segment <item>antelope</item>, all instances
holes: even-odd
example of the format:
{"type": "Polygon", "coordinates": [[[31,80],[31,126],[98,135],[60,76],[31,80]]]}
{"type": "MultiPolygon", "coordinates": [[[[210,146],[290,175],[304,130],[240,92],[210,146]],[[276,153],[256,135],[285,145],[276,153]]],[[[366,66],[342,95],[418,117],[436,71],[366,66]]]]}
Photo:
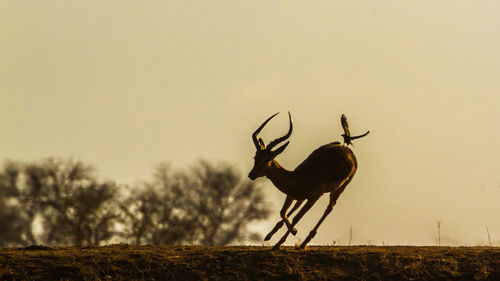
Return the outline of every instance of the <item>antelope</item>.
{"type": "Polygon", "coordinates": [[[285,224],[288,230],[272,249],[277,250],[285,241],[290,233],[296,235],[297,231],[295,227],[298,222],[323,194],[330,193],[330,199],[326,209],[318,222],[298,248],[303,250],[316,234],[319,227],[332,210],[341,194],[352,179],[357,169],[357,161],[353,152],[348,146],[352,144],[352,140],[366,136],[369,131],[362,135],[351,137],[345,115],[342,114],[341,121],[344,131],[344,144],[334,142],[321,146],[315,150],[300,164],[292,172],[284,168],[274,159],[288,147],[289,141],[275,149],[277,145],[288,139],[292,135],[293,125],[290,112],[288,112],[289,118],[289,130],[285,135],[272,141],[266,146],[263,140],[257,136],[267,123],[279,113],[274,114],[262,123],[251,136],[256,148],[254,159],[254,165],[248,176],[252,180],[265,176],[282,192],[286,194],[286,198],[280,213],[281,219],[263,240],[267,241],[285,224]],[[301,205],[306,200],[305,204],[290,222],[289,218],[301,205]],[[293,201],[296,201],[291,210],[287,212],[293,201]]]}

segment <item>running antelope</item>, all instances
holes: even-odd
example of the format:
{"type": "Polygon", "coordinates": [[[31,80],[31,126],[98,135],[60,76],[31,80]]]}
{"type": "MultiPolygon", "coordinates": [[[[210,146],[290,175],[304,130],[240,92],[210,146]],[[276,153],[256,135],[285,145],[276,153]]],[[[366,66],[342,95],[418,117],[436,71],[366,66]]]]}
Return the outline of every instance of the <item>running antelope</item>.
{"type": "Polygon", "coordinates": [[[356,157],[348,145],[352,144],[351,140],[366,136],[369,132],[362,135],[351,137],[345,116],[343,114],[341,120],[344,131],[344,144],[334,142],[321,146],[314,151],[299,165],[292,171],[286,170],[274,159],[283,152],[289,143],[288,141],[274,150],[276,146],[289,138],[292,134],[293,124],[289,111],[289,129],[286,135],[272,141],[266,146],[263,141],[258,135],[262,129],[277,113],[265,120],[251,136],[256,148],[256,153],[254,157],[254,165],[248,176],[252,180],[265,176],[281,191],[287,195],[280,213],[281,219],[266,237],[265,241],[269,240],[285,223],[287,231],[284,235],[275,245],[272,249],[279,249],[291,232],[294,236],[297,232],[295,225],[323,194],[330,193],[330,201],[323,215],[299,248],[304,249],[315,235],[320,225],[332,210],[337,200],[355,174],[357,167],[356,157]],[[287,218],[307,200],[305,204],[291,222],[287,218]],[[287,214],[288,209],[296,199],[296,203],[287,214]]]}

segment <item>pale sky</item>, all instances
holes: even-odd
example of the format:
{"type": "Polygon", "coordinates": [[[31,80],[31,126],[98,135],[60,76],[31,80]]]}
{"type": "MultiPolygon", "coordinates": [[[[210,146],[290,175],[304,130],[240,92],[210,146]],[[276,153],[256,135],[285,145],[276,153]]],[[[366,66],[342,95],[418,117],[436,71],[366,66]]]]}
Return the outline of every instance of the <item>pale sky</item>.
{"type": "MultiPolygon", "coordinates": [[[[111,0],[107,1],[1,1],[0,5],[0,160],[33,161],[49,156],[70,157],[95,165],[101,177],[127,184],[149,179],[157,163],[168,160],[176,168],[184,168],[200,158],[232,163],[246,176],[251,168],[254,149],[250,135],[271,113],[282,112],[261,132],[266,143],[287,131],[286,111],[290,110],[295,123],[290,145],[277,160],[286,168],[293,169],[318,146],[341,139],[340,115],[346,113],[353,135],[371,130],[369,136],[354,143],[359,165],[357,173],[311,244],[347,244],[349,239],[349,228],[353,228],[353,244],[383,244],[436,245],[437,221],[441,221],[442,245],[487,245],[487,226],[494,244],[500,246],[500,129],[500,1],[486,1],[152,1],[111,0]]],[[[284,196],[266,179],[260,179],[274,211],[270,220],[257,226],[267,233],[277,221],[284,196]]],[[[287,239],[289,244],[299,243],[319,219],[327,203],[326,198],[317,203],[298,225],[298,236],[287,239]]]]}

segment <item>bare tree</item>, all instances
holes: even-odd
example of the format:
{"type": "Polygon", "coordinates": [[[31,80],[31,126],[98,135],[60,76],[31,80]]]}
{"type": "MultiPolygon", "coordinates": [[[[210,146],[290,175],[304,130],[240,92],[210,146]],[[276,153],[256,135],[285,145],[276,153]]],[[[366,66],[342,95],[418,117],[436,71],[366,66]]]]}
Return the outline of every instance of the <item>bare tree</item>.
{"type": "Polygon", "coordinates": [[[126,228],[126,236],[137,244],[143,243],[160,244],[190,244],[215,245],[226,245],[236,240],[256,240],[257,233],[248,233],[245,226],[252,221],[267,218],[269,211],[263,201],[263,197],[261,191],[256,185],[242,177],[227,165],[215,165],[205,161],[200,161],[188,171],[172,172],[168,165],[158,165],[153,181],[142,185],[132,190],[121,206],[126,228]]]}
{"type": "Polygon", "coordinates": [[[122,221],[125,227],[124,236],[132,241],[137,245],[145,243],[159,245],[174,245],[190,243],[192,241],[193,225],[194,222],[191,215],[183,210],[188,196],[183,190],[182,173],[173,173],[167,164],[162,164],[157,167],[153,181],[149,182],[145,182],[131,189],[128,195],[122,202],[120,206],[122,214],[122,221]]]}
{"type": "Polygon", "coordinates": [[[0,246],[5,246],[26,245],[29,243],[26,238],[27,231],[30,227],[31,222],[27,220],[23,216],[17,200],[17,184],[20,172],[19,166],[14,163],[8,162],[0,173],[0,225],[4,226],[0,232],[0,246]]]}
{"type": "Polygon", "coordinates": [[[44,237],[48,244],[70,244],[78,246],[96,246],[111,239],[115,233],[114,229],[116,219],[118,215],[113,201],[115,190],[114,184],[110,183],[98,183],[92,182],[87,185],[81,186],[77,186],[62,198],[52,201],[47,201],[51,208],[51,212],[44,216],[44,226],[46,230],[44,237]]]}
{"type": "Polygon", "coordinates": [[[119,206],[121,211],[120,221],[124,226],[124,231],[121,235],[124,237],[132,240],[134,244],[139,245],[143,243],[151,243],[152,238],[147,236],[152,233],[155,226],[154,217],[159,213],[159,209],[161,206],[160,198],[155,190],[147,188],[142,190],[135,189],[130,191],[129,195],[124,199],[122,201],[119,206]]]}
{"type": "Polygon", "coordinates": [[[98,245],[103,241],[109,240],[113,236],[114,221],[117,215],[112,205],[116,188],[114,183],[99,183],[95,178],[92,167],[76,161],[49,158],[40,162],[23,165],[19,163],[15,182],[12,172],[8,181],[10,193],[15,195],[15,202],[22,220],[17,220],[24,224],[23,228],[24,232],[21,236],[22,244],[40,244],[67,245],[71,244],[79,246],[84,245],[98,245]],[[34,234],[34,223],[36,219],[41,223],[42,232],[38,236],[34,234]]]}
{"type": "Polygon", "coordinates": [[[258,234],[249,232],[246,227],[251,221],[266,219],[269,214],[268,206],[265,204],[262,192],[256,184],[244,178],[230,166],[222,164],[216,165],[206,161],[201,160],[193,166],[190,173],[185,176],[185,185],[189,195],[189,203],[187,207],[188,212],[196,215],[196,229],[194,242],[205,245],[226,245],[236,240],[258,240],[258,234]]]}
{"type": "Polygon", "coordinates": [[[253,183],[243,178],[228,165],[217,165],[204,161],[197,162],[192,169],[173,173],[166,164],[157,167],[153,180],[137,186],[118,199],[118,189],[115,183],[97,181],[92,167],[77,161],[50,158],[42,161],[27,164],[17,163],[8,163],[0,174],[0,224],[8,226],[0,235],[0,245],[31,245],[35,244],[58,245],[94,246],[110,240],[114,237],[125,237],[137,244],[147,243],[156,245],[177,244],[225,245],[235,241],[256,240],[257,233],[248,232],[246,226],[253,221],[266,218],[269,212],[264,202],[261,190],[253,183]],[[120,221],[123,230],[119,232],[115,229],[120,221]]]}

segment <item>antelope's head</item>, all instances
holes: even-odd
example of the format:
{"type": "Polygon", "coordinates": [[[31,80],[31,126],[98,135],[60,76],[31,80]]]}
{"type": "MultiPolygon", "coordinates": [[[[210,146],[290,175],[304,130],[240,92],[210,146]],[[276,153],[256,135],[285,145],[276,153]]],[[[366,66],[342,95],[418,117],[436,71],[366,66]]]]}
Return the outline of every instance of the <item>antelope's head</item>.
{"type": "Polygon", "coordinates": [[[254,157],[254,165],[248,176],[253,180],[264,175],[265,177],[266,169],[271,166],[271,164],[275,157],[285,150],[290,141],[288,141],[273,151],[272,149],[280,143],[288,139],[291,135],[293,128],[290,112],[288,112],[289,118],[289,129],[286,135],[282,137],[276,139],[271,142],[266,146],[261,138],[256,138],[264,126],[274,117],[279,113],[273,115],[263,122],[259,128],[252,134],[252,139],[255,145],[256,149],[256,153],[254,157]]]}

